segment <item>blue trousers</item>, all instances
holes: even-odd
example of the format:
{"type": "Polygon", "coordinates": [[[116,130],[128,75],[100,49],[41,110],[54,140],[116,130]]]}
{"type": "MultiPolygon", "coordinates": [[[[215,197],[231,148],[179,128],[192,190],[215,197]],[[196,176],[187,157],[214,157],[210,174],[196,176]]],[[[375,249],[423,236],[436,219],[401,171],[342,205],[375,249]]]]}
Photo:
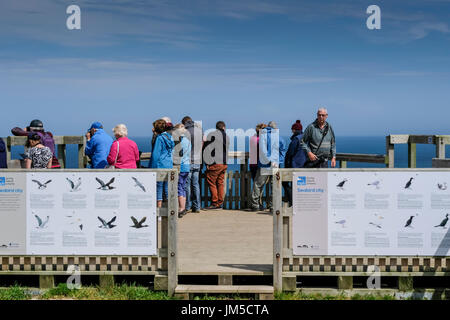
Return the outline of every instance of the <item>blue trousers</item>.
{"type": "Polygon", "coordinates": [[[186,210],[194,209],[199,210],[201,209],[200,185],[199,183],[200,164],[191,164],[189,175],[187,177],[185,186],[186,196],[186,210]]]}

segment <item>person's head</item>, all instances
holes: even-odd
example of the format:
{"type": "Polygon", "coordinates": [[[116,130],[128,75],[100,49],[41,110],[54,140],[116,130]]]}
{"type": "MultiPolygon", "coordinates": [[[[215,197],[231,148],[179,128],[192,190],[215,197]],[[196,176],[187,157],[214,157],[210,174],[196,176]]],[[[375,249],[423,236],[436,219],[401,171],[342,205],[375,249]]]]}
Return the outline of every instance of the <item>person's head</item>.
{"type": "Polygon", "coordinates": [[[317,120],[318,124],[322,126],[325,122],[328,116],[328,113],[326,108],[324,108],[322,107],[318,109],[317,114],[317,120]]]}
{"type": "Polygon", "coordinates": [[[162,117],[162,121],[163,119],[166,123],[165,131],[169,131],[173,130],[173,125],[170,118],[168,117],[162,117]]]}
{"type": "Polygon", "coordinates": [[[186,116],[182,119],[181,123],[184,125],[186,125],[186,123],[191,122],[192,122],[192,118],[188,116],[186,116]]]}
{"type": "Polygon", "coordinates": [[[297,131],[300,131],[300,133],[303,129],[302,125],[300,120],[296,120],[296,122],[292,125],[291,129],[293,133],[297,131]]]}
{"type": "Polygon", "coordinates": [[[216,124],[216,129],[221,130],[222,130],[222,131],[226,129],[226,126],[224,121],[218,121],[216,124]]]}
{"type": "Polygon", "coordinates": [[[261,130],[267,127],[267,125],[263,123],[258,123],[260,124],[257,124],[255,128],[256,134],[258,136],[259,136],[260,130],[261,130]]]}
{"type": "Polygon", "coordinates": [[[101,123],[99,122],[94,122],[94,124],[93,122],[88,130],[88,133],[89,131],[92,137],[98,129],[103,129],[103,127],[101,123]]]}
{"type": "Polygon", "coordinates": [[[36,133],[32,133],[28,135],[28,139],[26,145],[28,147],[35,147],[37,145],[41,143],[41,138],[39,134],[36,133]]]}
{"type": "Polygon", "coordinates": [[[121,137],[126,137],[128,134],[127,127],[123,124],[118,124],[113,128],[113,132],[115,136],[117,139],[121,137]]]}
{"type": "Polygon", "coordinates": [[[267,126],[274,129],[277,129],[277,125],[275,121],[270,121],[267,126]]]}
{"type": "Polygon", "coordinates": [[[184,133],[186,130],[184,124],[180,123],[179,123],[174,126],[174,130],[178,130],[180,133],[184,133]]]}
{"type": "Polygon", "coordinates": [[[41,120],[36,119],[31,121],[29,127],[28,127],[30,131],[44,131],[44,129],[43,124],[41,120]]]}
{"type": "Polygon", "coordinates": [[[156,134],[160,134],[166,131],[166,121],[162,119],[159,119],[154,122],[153,123],[154,131],[156,134]]]}

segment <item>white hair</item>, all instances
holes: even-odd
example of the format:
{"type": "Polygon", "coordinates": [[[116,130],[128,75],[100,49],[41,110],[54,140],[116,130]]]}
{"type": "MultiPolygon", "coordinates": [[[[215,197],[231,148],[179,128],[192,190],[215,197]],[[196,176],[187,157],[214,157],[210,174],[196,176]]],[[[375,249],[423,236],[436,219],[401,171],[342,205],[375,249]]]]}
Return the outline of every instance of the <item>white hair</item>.
{"type": "Polygon", "coordinates": [[[275,121],[270,121],[268,124],[268,126],[274,129],[277,129],[277,125],[275,121]]]}
{"type": "Polygon", "coordinates": [[[165,121],[167,122],[165,123],[169,123],[170,122],[171,124],[171,119],[168,117],[162,117],[161,119],[165,121]]]}
{"type": "Polygon", "coordinates": [[[319,113],[320,111],[324,111],[327,115],[328,113],[327,109],[323,107],[319,107],[318,111],[316,112],[319,113]]]}
{"type": "Polygon", "coordinates": [[[128,134],[127,127],[123,124],[119,124],[115,126],[112,131],[113,131],[114,135],[119,135],[121,137],[127,136],[128,134]]]}

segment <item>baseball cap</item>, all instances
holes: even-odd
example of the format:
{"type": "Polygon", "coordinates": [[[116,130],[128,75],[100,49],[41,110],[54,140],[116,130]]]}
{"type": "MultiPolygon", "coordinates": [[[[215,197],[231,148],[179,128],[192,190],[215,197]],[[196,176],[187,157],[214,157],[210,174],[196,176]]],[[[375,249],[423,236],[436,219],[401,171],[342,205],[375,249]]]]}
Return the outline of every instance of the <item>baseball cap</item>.
{"type": "Polygon", "coordinates": [[[102,124],[99,122],[94,122],[88,130],[89,132],[92,129],[99,129],[103,128],[102,124]]]}

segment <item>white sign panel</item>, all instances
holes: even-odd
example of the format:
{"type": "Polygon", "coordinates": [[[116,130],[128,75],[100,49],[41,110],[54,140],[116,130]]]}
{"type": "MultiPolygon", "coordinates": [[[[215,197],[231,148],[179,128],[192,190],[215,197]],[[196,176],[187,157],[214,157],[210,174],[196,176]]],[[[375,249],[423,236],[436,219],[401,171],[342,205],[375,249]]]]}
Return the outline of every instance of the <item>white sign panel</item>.
{"type": "Polygon", "coordinates": [[[157,248],[156,185],[156,174],[147,172],[54,172],[27,173],[27,215],[26,219],[27,231],[27,254],[81,255],[90,254],[121,255],[155,255],[157,248]]]}
{"type": "Polygon", "coordinates": [[[294,255],[397,255],[445,256],[450,255],[450,235],[448,217],[450,210],[450,180],[450,172],[381,172],[322,172],[294,174],[293,180],[294,212],[293,225],[294,255]]]}

